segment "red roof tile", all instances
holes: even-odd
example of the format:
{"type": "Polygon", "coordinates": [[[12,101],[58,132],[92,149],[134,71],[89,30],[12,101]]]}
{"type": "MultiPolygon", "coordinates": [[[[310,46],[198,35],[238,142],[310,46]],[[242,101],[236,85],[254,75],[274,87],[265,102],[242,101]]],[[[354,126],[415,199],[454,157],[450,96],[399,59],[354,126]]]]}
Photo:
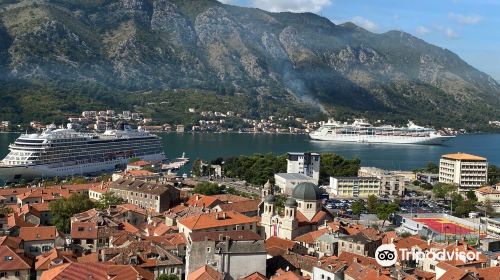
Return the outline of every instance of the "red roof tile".
{"type": "Polygon", "coordinates": [[[254,223],[255,220],[237,212],[233,211],[229,211],[227,212],[209,213],[192,216],[186,218],[177,222],[192,230],[204,230],[212,228],[232,226],[246,224],[254,223]]]}
{"type": "Polygon", "coordinates": [[[24,227],[20,228],[19,233],[19,237],[24,241],[49,240],[53,240],[60,236],[60,234],[56,228],[57,227],[51,226],[41,226],[39,227],[24,227]]]}
{"type": "Polygon", "coordinates": [[[212,267],[205,265],[192,272],[187,276],[187,280],[221,280],[223,279],[223,275],[219,272],[212,268],[212,267]]]}
{"type": "Polygon", "coordinates": [[[96,222],[73,222],[71,226],[71,237],[74,239],[94,239],[98,238],[98,227],[96,222]]]}
{"type": "Polygon", "coordinates": [[[101,263],[94,263],[91,265],[84,263],[69,263],[47,270],[42,273],[40,280],[54,280],[81,279],[83,278],[88,279],[92,278],[94,280],[136,280],[140,279],[149,280],[154,280],[154,274],[141,268],[128,265],[113,265],[101,263]]]}
{"type": "Polygon", "coordinates": [[[28,270],[32,267],[31,266],[26,260],[17,254],[10,248],[7,246],[0,246],[0,271],[24,270],[28,270]]]}

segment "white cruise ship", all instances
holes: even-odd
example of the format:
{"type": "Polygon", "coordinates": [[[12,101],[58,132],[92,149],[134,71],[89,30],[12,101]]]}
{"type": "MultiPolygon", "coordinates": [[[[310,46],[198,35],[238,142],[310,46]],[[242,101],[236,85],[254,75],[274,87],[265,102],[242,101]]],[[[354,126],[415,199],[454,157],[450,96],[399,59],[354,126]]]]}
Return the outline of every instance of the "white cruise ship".
{"type": "Polygon", "coordinates": [[[415,144],[438,145],[454,137],[441,134],[434,129],[418,126],[411,122],[408,123],[407,127],[381,126],[374,126],[362,119],[357,119],[351,124],[341,123],[331,120],[314,132],[310,133],[310,138],[314,140],[341,142],[372,143],[401,144],[415,144]]]}
{"type": "Polygon", "coordinates": [[[49,128],[39,134],[22,134],[15,142],[9,146],[10,153],[0,162],[0,179],[7,183],[16,182],[22,179],[30,180],[35,178],[58,177],[77,175],[96,174],[106,171],[114,170],[116,166],[128,163],[131,158],[138,158],[151,161],[163,161],[165,157],[159,137],[145,131],[133,130],[127,125],[120,124],[116,130],[108,130],[101,134],[86,134],[77,132],[71,129],[59,129],[49,128]]]}

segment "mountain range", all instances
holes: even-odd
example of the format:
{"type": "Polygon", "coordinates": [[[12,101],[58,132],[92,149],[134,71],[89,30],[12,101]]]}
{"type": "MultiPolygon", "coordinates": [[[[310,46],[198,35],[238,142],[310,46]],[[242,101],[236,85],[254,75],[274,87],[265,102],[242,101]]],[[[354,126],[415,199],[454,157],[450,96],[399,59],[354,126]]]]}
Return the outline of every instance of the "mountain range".
{"type": "MultiPolygon", "coordinates": [[[[500,85],[493,78],[469,65],[453,52],[430,44],[405,32],[393,31],[379,34],[370,32],[352,23],[336,25],[327,19],[311,13],[272,13],[257,9],[225,5],[213,0],[34,0],[28,1],[0,0],[0,97],[4,104],[0,111],[0,118],[14,118],[20,121],[71,114],[90,107],[141,106],[133,102],[145,102],[149,93],[155,92],[155,98],[163,92],[180,91],[174,98],[184,99],[191,90],[217,96],[227,96],[255,101],[248,106],[266,107],[269,102],[277,105],[272,108],[302,104],[311,108],[308,112],[317,112],[342,119],[357,116],[401,122],[411,119],[425,125],[479,128],[489,120],[500,119],[500,85]],[[34,114],[38,108],[51,111],[34,114]]],[[[276,109],[258,110],[257,115],[275,115],[276,109]]]]}

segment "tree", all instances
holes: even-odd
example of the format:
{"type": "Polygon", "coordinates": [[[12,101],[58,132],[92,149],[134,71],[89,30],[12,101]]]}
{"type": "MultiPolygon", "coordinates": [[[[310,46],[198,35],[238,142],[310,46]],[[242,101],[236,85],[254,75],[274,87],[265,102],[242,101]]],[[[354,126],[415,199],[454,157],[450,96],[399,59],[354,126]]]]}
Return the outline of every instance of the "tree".
{"type": "Polygon", "coordinates": [[[49,208],[51,212],[52,216],[52,224],[57,227],[57,229],[65,233],[69,233],[71,224],[70,219],[73,215],[86,211],[94,207],[94,203],[85,195],[78,193],[74,193],[68,198],[64,198],[49,202],[49,208]]]}
{"type": "Polygon", "coordinates": [[[475,191],[469,190],[466,194],[467,199],[475,201],[479,200],[478,199],[474,192],[475,191]]]}
{"type": "Polygon", "coordinates": [[[376,212],[378,202],[378,198],[374,195],[370,195],[369,197],[368,195],[366,210],[367,208],[368,213],[373,214],[377,213],[376,212]]]}
{"type": "Polygon", "coordinates": [[[159,275],[156,279],[157,280],[179,280],[179,277],[177,275],[171,274],[163,274],[159,275]]]}
{"type": "Polygon", "coordinates": [[[433,188],[432,191],[435,197],[438,198],[446,200],[446,199],[450,193],[456,189],[454,186],[448,184],[440,183],[436,183],[433,188]]]}
{"type": "Polygon", "coordinates": [[[197,177],[200,177],[201,175],[201,169],[202,161],[199,159],[198,159],[193,163],[192,170],[192,174],[197,177]]]}
{"type": "Polygon", "coordinates": [[[356,201],[352,204],[351,208],[354,215],[359,215],[365,211],[365,203],[362,199],[356,201]]]}
{"type": "Polygon", "coordinates": [[[124,204],[126,202],[123,198],[116,196],[115,196],[113,192],[107,192],[101,196],[100,200],[96,202],[96,208],[103,210],[109,208],[109,206],[116,205],[124,204]]]}
{"type": "Polygon", "coordinates": [[[451,197],[452,201],[453,209],[453,215],[460,217],[464,217],[465,216],[471,212],[477,211],[477,202],[473,200],[469,199],[465,200],[461,194],[457,193],[453,193],[451,197]]]}
{"type": "Polygon", "coordinates": [[[383,222],[382,226],[384,226],[386,221],[389,219],[392,214],[396,212],[399,208],[399,207],[397,204],[393,203],[382,203],[384,204],[379,204],[376,208],[376,212],[378,219],[383,220],[383,222]]]}
{"type": "Polygon", "coordinates": [[[320,184],[326,184],[329,182],[329,178],[333,176],[357,176],[360,167],[361,161],[358,159],[346,159],[337,154],[328,153],[321,154],[320,171],[320,184]]]}
{"type": "Polygon", "coordinates": [[[206,182],[202,182],[197,184],[193,191],[195,193],[206,195],[214,195],[221,194],[224,189],[224,187],[220,187],[218,184],[206,182]]]}
{"type": "Polygon", "coordinates": [[[488,217],[493,216],[491,215],[495,214],[495,210],[491,201],[489,198],[485,198],[487,199],[484,202],[484,206],[485,212],[488,217]]]}

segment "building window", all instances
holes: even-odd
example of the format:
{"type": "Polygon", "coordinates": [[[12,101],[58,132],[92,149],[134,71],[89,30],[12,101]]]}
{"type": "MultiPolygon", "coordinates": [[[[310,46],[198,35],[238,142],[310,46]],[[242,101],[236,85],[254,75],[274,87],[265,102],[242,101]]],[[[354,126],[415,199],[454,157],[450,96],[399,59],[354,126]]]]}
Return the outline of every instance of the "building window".
{"type": "Polygon", "coordinates": [[[207,253],[210,253],[211,251],[211,247],[207,247],[206,249],[207,253]]]}
{"type": "Polygon", "coordinates": [[[20,271],[15,271],[15,276],[19,277],[20,275],[20,271]]]}

